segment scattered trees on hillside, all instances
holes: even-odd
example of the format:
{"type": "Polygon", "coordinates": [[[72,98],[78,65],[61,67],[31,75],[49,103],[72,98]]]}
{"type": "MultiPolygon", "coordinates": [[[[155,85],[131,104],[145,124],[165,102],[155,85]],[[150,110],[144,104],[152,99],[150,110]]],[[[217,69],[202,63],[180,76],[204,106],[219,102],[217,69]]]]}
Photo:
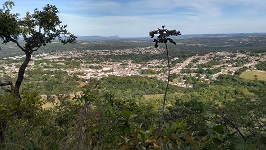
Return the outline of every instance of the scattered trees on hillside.
{"type": "MultiPolygon", "coordinates": [[[[151,37],[158,33],[161,38],[155,39],[155,45],[159,43],[165,43],[168,63],[168,79],[166,89],[165,87],[166,83],[155,78],[142,77],[138,76],[124,77],[119,77],[111,76],[102,80],[93,79],[87,80],[87,86],[83,88],[83,93],[80,97],[76,97],[72,100],[66,100],[60,105],[56,105],[50,109],[42,109],[43,103],[39,99],[37,92],[27,91],[21,91],[23,96],[18,106],[18,95],[11,91],[5,94],[0,94],[0,149],[118,149],[122,150],[133,149],[207,149],[223,149],[238,150],[249,149],[253,150],[258,149],[266,149],[266,122],[265,118],[266,110],[266,82],[260,81],[250,81],[242,79],[237,76],[225,75],[220,75],[216,81],[212,82],[206,86],[200,86],[185,92],[170,85],[169,82],[173,77],[180,77],[176,73],[170,79],[170,57],[167,46],[167,42],[175,43],[168,38],[167,30],[163,28],[156,31],[152,31],[151,37]],[[161,121],[159,127],[160,133],[156,132],[156,127],[159,120],[161,121]],[[164,93],[163,106],[161,110],[162,94],[164,93]],[[144,94],[156,94],[154,95],[145,95],[152,98],[143,97],[144,94]],[[167,103],[169,107],[165,107],[167,97],[167,103]]],[[[39,36],[40,34],[33,32],[24,38],[31,42],[27,43],[23,46],[25,55],[29,55],[38,50],[38,44],[43,47],[46,43],[39,42],[55,32],[53,31],[46,34],[41,27],[43,37],[39,36]],[[37,43],[37,47],[31,48],[33,42],[37,43]]],[[[188,77],[184,77],[188,83],[197,83],[196,78],[188,77]]],[[[29,77],[33,74],[39,78],[46,79],[36,72],[29,72],[29,77]]],[[[1,82],[0,86],[13,85],[12,82],[1,82]]],[[[18,41],[14,36],[10,36],[8,42],[18,41]]],[[[0,27],[0,34],[4,33],[4,28],[0,27]]],[[[64,76],[65,72],[56,72],[64,76]]],[[[70,41],[61,42],[73,42],[75,37],[70,41]]],[[[1,17],[5,16],[3,11],[1,17]]],[[[62,78],[63,81],[69,78],[62,78]]],[[[33,14],[32,19],[36,19],[33,14]]]]}
{"type": "MultiPolygon", "coordinates": [[[[10,120],[5,143],[0,146],[3,149],[17,149],[21,147],[25,149],[116,149],[185,149],[220,149],[241,150],[249,149],[254,150],[261,149],[265,149],[265,130],[266,126],[265,117],[266,112],[265,99],[265,82],[244,80],[236,76],[224,75],[219,78],[217,82],[211,83],[205,87],[201,87],[185,92],[179,89],[175,89],[167,96],[167,103],[162,130],[160,136],[156,131],[161,112],[162,94],[148,95],[145,98],[135,93],[148,92],[142,94],[148,94],[163,93],[164,83],[155,78],[153,79],[146,77],[110,77],[101,80],[93,79],[88,80],[88,85],[83,88],[83,95],[72,100],[68,100],[47,110],[40,109],[40,103],[33,103],[38,98],[36,94],[26,91],[27,101],[31,101],[32,103],[23,103],[23,117],[14,117],[10,120]],[[147,87],[151,88],[147,91],[144,91],[147,87]],[[155,93],[148,93],[156,89],[155,93]],[[162,85],[157,88],[156,85],[162,85]]],[[[11,109],[6,112],[10,113],[10,110],[14,110],[14,103],[10,103],[11,97],[0,95],[1,104],[11,109]]],[[[9,115],[0,113],[0,116],[9,115]]],[[[1,112],[5,111],[1,108],[1,112]]]]}
{"type": "Polygon", "coordinates": [[[266,61],[261,61],[263,62],[258,63],[256,66],[257,69],[260,70],[266,71],[266,61]]]}

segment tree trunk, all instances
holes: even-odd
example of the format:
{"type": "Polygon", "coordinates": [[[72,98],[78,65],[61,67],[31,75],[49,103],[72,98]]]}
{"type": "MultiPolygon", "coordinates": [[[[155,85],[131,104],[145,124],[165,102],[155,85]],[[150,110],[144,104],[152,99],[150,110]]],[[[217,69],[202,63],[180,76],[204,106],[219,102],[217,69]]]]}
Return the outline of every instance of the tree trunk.
{"type": "MultiPolygon", "coordinates": [[[[28,64],[30,62],[31,58],[31,53],[29,53],[25,52],[26,56],[26,57],[22,65],[20,66],[17,79],[14,87],[12,83],[13,82],[0,82],[0,86],[4,86],[9,85],[11,86],[11,92],[13,92],[18,99],[18,101],[17,105],[19,106],[21,102],[20,87],[22,83],[24,78],[24,74],[28,64]]],[[[7,119],[4,119],[0,120],[0,147],[2,142],[3,143],[5,140],[5,132],[7,128],[7,119]]]]}
{"type": "Polygon", "coordinates": [[[1,144],[4,142],[5,138],[5,131],[7,127],[7,121],[4,119],[0,121],[0,147],[1,149],[1,144]]]}
{"type": "MultiPolygon", "coordinates": [[[[4,142],[5,138],[5,132],[7,125],[7,124],[6,120],[1,120],[0,123],[0,144],[4,142]]],[[[0,147],[1,149],[1,144],[0,147]]]]}
{"type": "Polygon", "coordinates": [[[162,130],[161,132],[161,130],[164,119],[165,107],[166,105],[167,95],[170,79],[170,72],[171,74],[170,70],[171,72],[170,60],[168,48],[166,42],[165,44],[166,48],[167,62],[167,67],[168,71],[167,78],[166,86],[164,94],[163,101],[161,116],[159,123],[159,128],[158,126],[159,132],[160,137],[161,135],[162,130]]]}
{"type": "Polygon", "coordinates": [[[20,91],[20,87],[24,78],[24,74],[27,66],[31,59],[31,55],[30,53],[26,53],[25,51],[26,57],[22,65],[20,66],[17,79],[15,85],[14,90],[13,90],[15,95],[19,98],[19,105],[21,100],[20,91]]]}

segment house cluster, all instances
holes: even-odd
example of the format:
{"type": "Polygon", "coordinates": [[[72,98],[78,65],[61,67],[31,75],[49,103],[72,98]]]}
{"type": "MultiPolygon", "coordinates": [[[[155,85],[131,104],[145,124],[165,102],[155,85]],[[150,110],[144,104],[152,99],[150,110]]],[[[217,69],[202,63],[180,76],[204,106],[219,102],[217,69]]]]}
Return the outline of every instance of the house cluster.
{"type": "MultiPolygon", "coordinates": [[[[86,79],[93,78],[101,78],[106,77],[111,75],[120,76],[131,76],[136,75],[143,76],[156,77],[162,80],[167,80],[167,75],[166,71],[167,67],[167,63],[164,59],[160,60],[156,59],[149,61],[146,63],[138,64],[130,60],[124,60],[121,62],[117,62],[107,61],[95,63],[88,63],[82,60],[81,59],[87,56],[119,55],[139,54],[139,55],[147,53],[152,54],[160,54],[164,52],[164,49],[156,49],[153,47],[147,47],[143,48],[139,48],[116,50],[93,50],[71,51],[58,52],[48,53],[44,53],[33,55],[32,60],[29,65],[27,69],[36,69],[35,61],[40,61],[45,60],[51,62],[50,67],[44,69],[53,71],[54,70],[62,70],[67,71],[69,75],[73,75],[74,73],[78,73],[78,77],[86,79]],[[69,59],[78,60],[81,62],[79,67],[73,68],[58,68],[53,68],[53,64],[61,65],[65,65],[64,62],[65,59],[69,59]],[[144,74],[142,71],[144,70],[151,70],[157,73],[149,74],[144,74]],[[97,67],[90,67],[95,66],[97,67]]],[[[255,69],[255,65],[260,61],[266,60],[266,54],[264,53],[256,55],[250,55],[247,53],[217,52],[212,52],[202,56],[196,55],[188,58],[182,62],[174,65],[171,69],[171,74],[178,74],[181,76],[190,76],[198,78],[201,78],[201,80],[214,80],[221,74],[232,74],[236,71],[242,67],[247,67],[251,69],[255,69]],[[202,74],[198,76],[194,73],[181,73],[182,69],[189,69],[194,70],[198,69],[196,65],[207,63],[215,58],[219,58],[221,63],[219,65],[215,65],[208,69],[214,69],[220,67],[222,68],[221,71],[212,75],[211,79],[206,77],[206,74],[202,74]],[[240,67],[236,67],[234,64],[237,59],[247,59],[248,61],[240,67]]],[[[0,77],[5,74],[11,77],[15,77],[17,75],[18,69],[22,62],[24,58],[23,54],[22,56],[18,56],[6,58],[0,60],[1,65],[0,68],[0,77]]],[[[188,87],[185,80],[178,80],[178,82],[172,82],[170,83],[179,86],[188,87]]],[[[172,60],[179,59],[177,58],[172,58],[172,60]]]]}

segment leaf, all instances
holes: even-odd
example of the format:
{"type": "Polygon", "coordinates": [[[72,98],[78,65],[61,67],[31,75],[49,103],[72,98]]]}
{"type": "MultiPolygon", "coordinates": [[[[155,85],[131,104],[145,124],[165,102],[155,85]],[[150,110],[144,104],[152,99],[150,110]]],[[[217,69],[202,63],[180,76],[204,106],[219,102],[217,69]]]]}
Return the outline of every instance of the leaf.
{"type": "Polygon", "coordinates": [[[213,142],[218,146],[221,145],[222,142],[223,141],[217,138],[213,138],[213,142]]]}
{"type": "Polygon", "coordinates": [[[159,143],[157,143],[153,142],[153,145],[154,149],[160,149],[160,147],[159,143]]]}
{"type": "Polygon", "coordinates": [[[145,139],[145,134],[143,132],[139,132],[138,137],[139,140],[140,138],[141,142],[144,142],[146,138],[145,139]]]}
{"type": "Polygon", "coordinates": [[[152,141],[155,149],[160,148],[160,144],[157,140],[153,139],[152,141]]]}
{"type": "Polygon", "coordinates": [[[144,143],[147,145],[151,144],[153,142],[149,139],[146,139],[144,143]]]}
{"type": "Polygon", "coordinates": [[[92,145],[93,143],[92,139],[91,138],[89,144],[92,145]]]}
{"type": "Polygon", "coordinates": [[[120,150],[127,150],[131,148],[126,144],[122,145],[119,149],[120,150]]]}
{"type": "Polygon", "coordinates": [[[147,149],[143,146],[141,146],[141,150],[145,150],[147,149]]]}
{"type": "Polygon", "coordinates": [[[208,136],[204,136],[203,138],[202,136],[202,141],[204,142],[208,140],[208,136]]]}
{"type": "Polygon", "coordinates": [[[205,130],[201,131],[197,134],[200,136],[205,136],[209,133],[205,130]]]}
{"type": "Polygon", "coordinates": [[[137,114],[131,114],[130,117],[130,119],[134,118],[138,116],[137,114]]]}
{"type": "Polygon", "coordinates": [[[175,140],[181,139],[175,134],[173,133],[169,136],[173,139],[177,139],[175,140]]]}
{"type": "Polygon", "coordinates": [[[226,133],[224,131],[224,129],[222,125],[218,125],[214,127],[213,126],[213,130],[217,133],[222,134],[226,133]]]}
{"type": "Polygon", "coordinates": [[[125,120],[127,123],[129,119],[130,119],[131,113],[129,110],[123,110],[121,113],[121,114],[125,120]]]}
{"type": "Polygon", "coordinates": [[[229,136],[227,139],[229,143],[236,147],[236,149],[241,149],[239,150],[247,149],[247,146],[245,142],[239,138],[234,136],[229,136]]]}
{"type": "Polygon", "coordinates": [[[126,122],[127,122],[131,119],[137,117],[137,114],[134,114],[128,110],[123,110],[121,113],[121,114],[126,122]]]}

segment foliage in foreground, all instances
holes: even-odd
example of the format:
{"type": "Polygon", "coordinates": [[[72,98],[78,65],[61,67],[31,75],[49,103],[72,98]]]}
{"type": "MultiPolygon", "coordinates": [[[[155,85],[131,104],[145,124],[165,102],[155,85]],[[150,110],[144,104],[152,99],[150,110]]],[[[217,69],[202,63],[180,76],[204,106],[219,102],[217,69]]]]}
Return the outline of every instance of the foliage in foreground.
{"type": "Polygon", "coordinates": [[[237,77],[227,76],[222,76],[217,82],[212,84],[208,87],[198,88],[193,91],[184,93],[170,95],[166,111],[166,120],[163,124],[163,131],[160,135],[157,128],[159,117],[161,100],[132,97],[130,92],[120,95],[114,90],[108,90],[101,81],[95,80],[91,80],[88,86],[84,90],[84,95],[73,100],[65,101],[51,109],[46,110],[41,108],[42,103],[38,98],[37,93],[25,91],[22,97],[23,100],[20,108],[14,108],[12,104],[16,100],[10,95],[1,95],[0,109],[1,119],[8,120],[8,124],[5,134],[5,140],[0,147],[3,149],[122,149],[228,149],[265,149],[266,144],[265,121],[265,82],[251,81],[244,80],[237,77]],[[14,112],[19,112],[9,117],[14,112]]]}

